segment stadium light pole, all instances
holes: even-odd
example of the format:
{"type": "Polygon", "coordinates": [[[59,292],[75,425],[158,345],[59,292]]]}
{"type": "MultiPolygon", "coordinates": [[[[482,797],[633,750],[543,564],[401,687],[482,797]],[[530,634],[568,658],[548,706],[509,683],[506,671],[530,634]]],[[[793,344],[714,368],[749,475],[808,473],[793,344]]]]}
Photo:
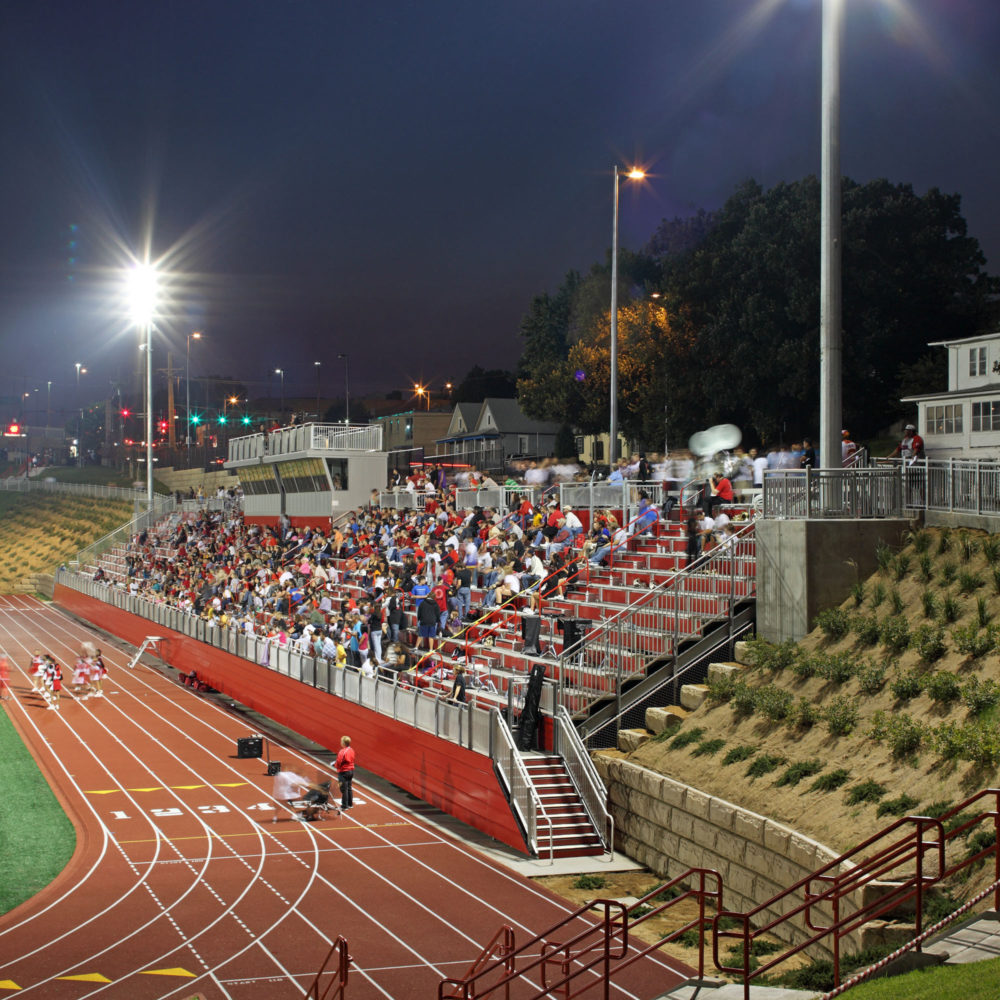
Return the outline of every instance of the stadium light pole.
{"type": "Polygon", "coordinates": [[[321,367],[321,362],[317,360],[313,362],[316,373],[316,422],[319,423],[321,418],[320,413],[320,389],[321,367]]]}
{"type": "Polygon", "coordinates": [[[349,425],[349,359],[347,353],[338,353],[337,358],[344,361],[345,371],[345,425],[349,425]]]}
{"type": "Polygon", "coordinates": [[[186,443],[189,449],[191,445],[191,418],[190,395],[190,345],[191,339],[199,340],[202,336],[201,332],[194,331],[187,334],[186,365],[186,414],[187,420],[186,443]]]}
{"type": "Polygon", "coordinates": [[[832,468],[841,466],[842,392],[842,232],[840,154],[840,53],[843,30],[844,0],[822,0],[821,110],[821,264],[820,287],[820,425],[821,465],[832,468]]]}
{"type": "Polygon", "coordinates": [[[152,510],[153,498],[153,453],[152,430],[153,389],[152,376],[152,340],[153,324],[156,310],[158,289],[156,269],[150,264],[137,264],[130,273],[129,284],[129,294],[133,321],[138,325],[143,332],[145,340],[143,344],[146,354],[146,391],[147,401],[145,418],[147,478],[147,504],[152,510]]]}
{"type": "Polygon", "coordinates": [[[275,374],[279,374],[280,378],[280,409],[279,420],[283,425],[284,417],[284,370],[281,368],[276,368],[274,372],[275,374]]]}
{"type": "Polygon", "coordinates": [[[77,396],[78,418],[77,447],[78,451],[77,458],[77,465],[82,467],[83,463],[82,450],[82,406],[80,402],[80,379],[81,373],[85,374],[87,370],[82,363],[75,363],[77,396]]]}
{"type": "MultiPolygon", "coordinates": [[[[617,162],[614,166],[612,265],[611,288],[610,331],[610,384],[609,388],[610,410],[609,471],[613,471],[617,458],[618,410],[617,387],[618,380],[617,359],[618,282],[617,277],[618,265],[619,202],[620,172],[617,162]]],[[[632,180],[641,180],[646,176],[643,170],[633,167],[625,176],[632,180]]]]}

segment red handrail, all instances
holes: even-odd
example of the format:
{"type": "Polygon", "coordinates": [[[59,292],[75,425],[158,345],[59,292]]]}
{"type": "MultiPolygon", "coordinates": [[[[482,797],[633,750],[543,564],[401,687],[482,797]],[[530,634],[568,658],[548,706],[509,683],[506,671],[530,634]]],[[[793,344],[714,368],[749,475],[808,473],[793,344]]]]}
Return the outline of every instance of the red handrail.
{"type": "Polygon", "coordinates": [[[308,989],[306,995],[314,1000],[341,1000],[345,997],[350,965],[352,958],[348,952],[348,944],[344,936],[338,936],[326,956],[317,975],[308,989]],[[320,989],[320,982],[334,953],[338,953],[338,960],[335,978],[321,994],[320,989]]]}

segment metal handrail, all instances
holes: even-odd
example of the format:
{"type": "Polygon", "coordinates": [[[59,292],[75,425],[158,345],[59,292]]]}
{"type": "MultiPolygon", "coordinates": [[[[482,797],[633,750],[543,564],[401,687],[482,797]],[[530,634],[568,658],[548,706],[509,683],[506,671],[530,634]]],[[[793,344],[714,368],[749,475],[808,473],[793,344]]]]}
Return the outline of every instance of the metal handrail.
{"type": "Polygon", "coordinates": [[[608,792],[564,705],[558,705],[554,716],[555,730],[555,748],[563,759],[568,772],[594,828],[598,831],[609,857],[614,853],[614,819],[608,804],[608,792]]]}
{"type": "Polygon", "coordinates": [[[549,864],[554,863],[554,849],[553,824],[546,811],[529,773],[514,742],[512,733],[499,710],[492,709],[491,756],[498,772],[506,784],[512,805],[516,810],[524,825],[529,847],[538,856],[538,826],[539,820],[549,828],[549,864]]]}
{"type": "Polygon", "coordinates": [[[573,690],[597,697],[607,693],[608,666],[614,666],[616,698],[620,700],[621,683],[626,672],[622,668],[623,654],[633,651],[634,642],[638,635],[653,643],[662,643],[663,649],[652,654],[645,653],[642,664],[628,674],[641,673],[650,658],[665,655],[676,657],[680,639],[681,608],[691,608],[700,627],[725,618],[732,619],[737,583],[748,583],[748,598],[755,588],[755,574],[739,572],[739,567],[754,560],[754,522],[751,521],[725,542],[683,569],[674,572],[668,579],[601,623],[562,651],[559,659],[560,699],[564,705],[571,699],[573,690]],[[586,688],[587,668],[576,662],[589,652],[597,656],[596,681],[586,688]],[[723,577],[720,567],[729,578],[729,585],[722,595],[714,593],[714,585],[723,577]],[[705,592],[685,590],[692,583],[705,586],[705,592]],[[712,609],[721,600],[726,601],[726,611],[722,613],[712,609]],[[640,622],[642,615],[650,615],[649,623],[640,622]],[[569,677],[575,677],[575,683],[568,684],[569,677]]]}
{"type": "Polygon", "coordinates": [[[350,964],[354,960],[348,951],[348,944],[346,939],[342,934],[336,940],[331,947],[314,980],[306,992],[306,996],[315,1000],[343,1000],[346,994],[350,964]],[[327,989],[320,993],[320,981],[335,953],[338,956],[336,978],[328,985],[327,989]]]}

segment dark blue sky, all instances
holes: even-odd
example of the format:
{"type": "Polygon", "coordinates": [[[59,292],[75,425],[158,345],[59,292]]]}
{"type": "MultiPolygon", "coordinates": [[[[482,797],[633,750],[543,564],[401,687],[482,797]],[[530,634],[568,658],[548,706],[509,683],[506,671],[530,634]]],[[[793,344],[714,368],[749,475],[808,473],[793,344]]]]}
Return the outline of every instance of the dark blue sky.
{"type": "MultiPolygon", "coordinates": [[[[586,269],[611,245],[611,164],[639,161],[654,175],[639,191],[622,186],[621,243],[638,249],[663,217],[718,207],[747,176],[767,185],[819,172],[819,0],[388,0],[358,4],[335,0],[89,0],[6,0],[0,7],[0,216],[0,320],[5,394],[50,381],[72,397],[76,360],[88,365],[92,400],[107,394],[108,379],[132,372],[138,353],[112,275],[152,232],[152,251],[176,274],[162,328],[183,364],[184,333],[203,328],[207,338],[192,351],[192,374],[232,373],[259,385],[276,366],[286,369],[286,395],[313,394],[318,359],[327,396],[343,387],[340,352],[350,354],[352,392],[460,378],[472,365],[513,367],[519,353],[518,324],[534,293],[554,289],[569,268],[586,269]]],[[[843,81],[843,171],[861,182],[877,177],[960,193],[970,230],[1000,271],[1000,197],[995,175],[1000,147],[1000,3],[993,0],[844,0],[847,10],[843,81]]]]}

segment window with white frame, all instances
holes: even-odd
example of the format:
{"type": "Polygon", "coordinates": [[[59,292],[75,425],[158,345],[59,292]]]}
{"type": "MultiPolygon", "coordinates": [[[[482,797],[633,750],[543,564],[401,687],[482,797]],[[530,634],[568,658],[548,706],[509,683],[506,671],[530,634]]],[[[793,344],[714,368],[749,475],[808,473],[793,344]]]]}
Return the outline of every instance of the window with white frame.
{"type": "Polygon", "coordinates": [[[926,408],[925,433],[931,435],[961,433],[963,429],[963,406],[959,404],[929,406],[926,408]]]}
{"type": "Polygon", "coordinates": [[[969,375],[974,377],[986,375],[986,346],[969,348],[969,375]]]}
{"type": "Polygon", "coordinates": [[[972,402],[972,432],[1000,430],[1000,400],[972,402]]]}

